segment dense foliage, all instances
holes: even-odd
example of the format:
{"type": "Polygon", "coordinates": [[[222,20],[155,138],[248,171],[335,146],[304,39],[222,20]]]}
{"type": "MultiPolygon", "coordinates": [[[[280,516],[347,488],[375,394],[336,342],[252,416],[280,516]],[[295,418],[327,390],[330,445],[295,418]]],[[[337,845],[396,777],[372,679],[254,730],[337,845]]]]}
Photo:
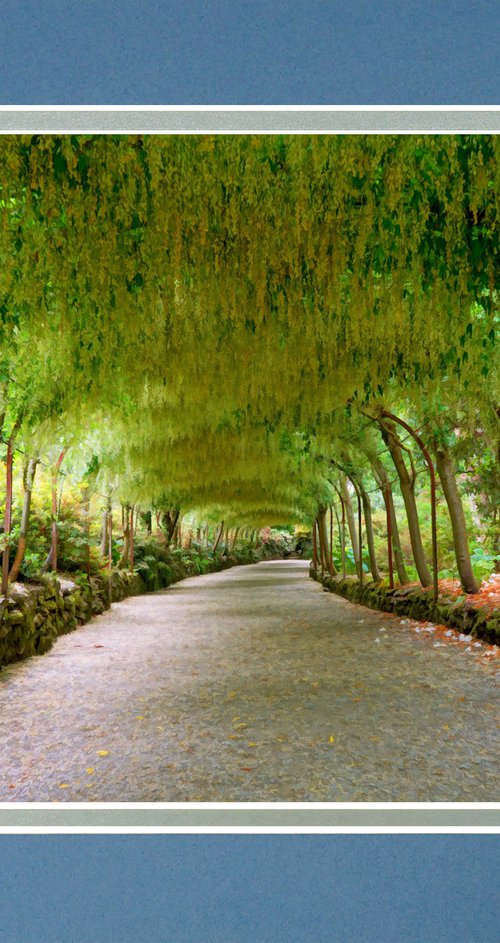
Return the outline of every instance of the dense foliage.
{"type": "MultiPolygon", "coordinates": [[[[463,548],[451,480],[474,530],[479,577],[498,559],[498,362],[493,351],[497,315],[498,217],[498,138],[489,135],[213,136],[49,136],[4,136],[0,143],[0,415],[8,476],[10,442],[18,481],[11,536],[7,490],[5,535],[12,551],[22,527],[21,508],[30,458],[37,461],[30,532],[21,572],[31,574],[49,551],[57,518],[61,553],[72,542],[72,559],[89,567],[89,543],[108,553],[109,511],[102,535],[100,513],[108,507],[123,526],[125,557],[130,554],[130,508],[155,516],[171,541],[181,515],[191,514],[187,540],[209,524],[204,538],[217,549],[217,532],[235,539],[270,523],[311,523],[333,502],[349,525],[355,488],[371,497],[376,525],[372,551],[385,571],[384,516],[388,477],[399,523],[406,575],[428,580],[417,542],[429,561],[428,537],[417,533],[428,491],[426,466],[416,445],[386,415],[396,413],[418,429],[438,462],[441,565],[450,573],[463,548]],[[64,469],[70,480],[61,506],[60,489],[64,469]],[[411,492],[418,502],[416,522],[411,513],[411,492]]],[[[348,565],[345,528],[335,529],[337,566],[348,565]]],[[[363,499],[365,545],[370,542],[368,510],[363,499]]],[[[353,565],[356,561],[356,532],[350,525],[353,565]]],[[[324,549],[326,531],[319,526],[318,541],[324,549]]]]}

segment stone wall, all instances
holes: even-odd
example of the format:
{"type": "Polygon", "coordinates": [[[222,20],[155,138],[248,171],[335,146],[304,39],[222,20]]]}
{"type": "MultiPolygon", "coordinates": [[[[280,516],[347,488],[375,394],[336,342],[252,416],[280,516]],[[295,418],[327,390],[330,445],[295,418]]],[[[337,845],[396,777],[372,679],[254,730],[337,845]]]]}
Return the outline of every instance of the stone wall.
{"type": "MultiPolygon", "coordinates": [[[[7,596],[0,596],[0,666],[48,651],[57,637],[67,633],[109,608],[110,603],[132,596],[163,588],[197,573],[194,563],[173,561],[168,564],[158,565],[154,573],[154,585],[141,575],[140,568],[132,574],[124,570],[113,569],[111,598],[108,576],[91,577],[90,583],[85,575],[79,574],[74,580],[48,574],[35,581],[27,583],[16,583],[10,588],[7,596]]],[[[241,556],[237,554],[214,558],[210,563],[208,573],[244,563],[257,562],[257,554],[241,556]]]]}
{"type": "Polygon", "coordinates": [[[377,583],[367,578],[361,586],[357,577],[334,577],[324,575],[310,567],[310,576],[322,584],[324,589],[337,594],[353,602],[360,603],[368,607],[423,621],[428,621],[447,626],[481,639],[491,644],[500,644],[500,610],[496,609],[492,611],[474,605],[466,595],[455,598],[440,595],[435,605],[432,590],[414,586],[404,586],[392,590],[382,582],[377,583]]]}

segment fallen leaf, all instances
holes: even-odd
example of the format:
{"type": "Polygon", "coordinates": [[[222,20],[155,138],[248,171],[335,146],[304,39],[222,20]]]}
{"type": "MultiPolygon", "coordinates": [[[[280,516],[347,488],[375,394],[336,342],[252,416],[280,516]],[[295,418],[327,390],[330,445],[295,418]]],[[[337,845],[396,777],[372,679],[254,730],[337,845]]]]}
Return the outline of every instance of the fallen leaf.
{"type": "Polygon", "coordinates": [[[69,784],[63,783],[61,784],[59,784],[59,788],[64,789],[69,788],[69,784]]]}
{"type": "Polygon", "coordinates": [[[94,773],[95,772],[94,768],[90,767],[89,766],[86,770],[87,773],[90,774],[94,773]]]}
{"type": "Polygon", "coordinates": [[[235,725],[235,729],[243,729],[247,727],[248,725],[245,723],[240,723],[235,725]]]}
{"type": "Polygon", "coordinates": [[[329,743],[333,744],[335,741],[334,735],[333,737],[332,734],[329,738],[329,743]]]}
{"type": "Polygon", "coordinates": [[[108,750],[99,750],[98,752],[97,750],[97,755],[101,756],[105,756],[109,755],[110,751],[108,750]]]}
{"type": "Polygon", "coordinates": [[[243,771],[249,772],[253,771],[253,768],[245,767],[241,767],[239,768],[243,771]]]}
{"type": "Polygon", "coordinates": [[[253,742],[248,742],[247,745],[249,747],[256,747],[257,745],[257,743],[253,742]]]}
{"type": "Polygon", "coordinates": [[[142,720],[146,718],[142,715],[136,715],[136,719],[142,720]]]}

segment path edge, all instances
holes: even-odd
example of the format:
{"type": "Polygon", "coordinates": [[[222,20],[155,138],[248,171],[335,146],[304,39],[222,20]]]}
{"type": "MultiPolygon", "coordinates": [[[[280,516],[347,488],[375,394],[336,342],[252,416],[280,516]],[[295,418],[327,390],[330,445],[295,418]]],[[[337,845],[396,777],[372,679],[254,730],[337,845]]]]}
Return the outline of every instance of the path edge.
{"type": "Polygon", "coordinates": [[[489,644],[500,645],[500,610],[489,611],[471,603],[465,595],[456,599],[440,594],[435,604],[432,597],[432,588],[426,589],[412,585],[391,589],[383,582],[376,582],[365,578],[362,583],[355,577],[330,576],[311,566],[309,572],[310,577],[322,585],[324,590],[340,596],[352,602],[363,605],[368,608],[450,627],[472,637],[480,639],[489,644]]]}

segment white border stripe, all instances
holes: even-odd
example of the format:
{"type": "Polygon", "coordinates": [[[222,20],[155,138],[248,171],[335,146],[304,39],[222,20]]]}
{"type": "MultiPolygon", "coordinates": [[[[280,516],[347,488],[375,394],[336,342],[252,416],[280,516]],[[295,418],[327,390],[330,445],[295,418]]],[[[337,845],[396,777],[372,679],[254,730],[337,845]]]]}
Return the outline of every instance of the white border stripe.
{"type": "Polygon", "coordinates": [[[437,810],[456,811],[460,810],[479,811],[491,810],[500,811],[500,802],[458,802],[454,803],[438,802],[401,802],[397,803],[385,802],[215,802],[150,802],[23,802],[0,802],[0,811],[33,810],[107,810],[132,809],[156,811],[161,810],[180,810],[188,812],[192,810],[225,811],[253,810],[262,811],[279,811],[283,810],[300,811],[335,811],[380,810],[384,811],[413,810],[437,810]]]}

